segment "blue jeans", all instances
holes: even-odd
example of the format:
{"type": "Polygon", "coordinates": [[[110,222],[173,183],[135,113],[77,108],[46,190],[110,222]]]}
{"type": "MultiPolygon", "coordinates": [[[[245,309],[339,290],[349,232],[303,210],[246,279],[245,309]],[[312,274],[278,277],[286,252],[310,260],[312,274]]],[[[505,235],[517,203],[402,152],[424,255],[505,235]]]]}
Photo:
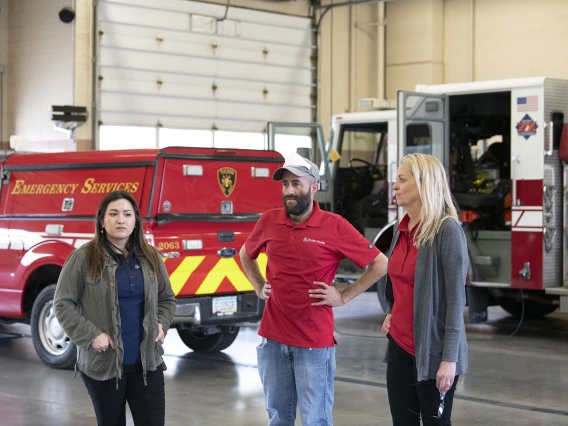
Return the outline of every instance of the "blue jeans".
{"type": "Polygon", "coordinates": [[[285,345],[263,338],[262,342],[257,348],[258,368],[265,395],[265,405],[270,419],[267,426],[293,426],[296,418],[296,408],[298,405],[303,426],[333,426],[332,414],[334,397],[335,347],[317,348],[307,348],[285,345]]]}

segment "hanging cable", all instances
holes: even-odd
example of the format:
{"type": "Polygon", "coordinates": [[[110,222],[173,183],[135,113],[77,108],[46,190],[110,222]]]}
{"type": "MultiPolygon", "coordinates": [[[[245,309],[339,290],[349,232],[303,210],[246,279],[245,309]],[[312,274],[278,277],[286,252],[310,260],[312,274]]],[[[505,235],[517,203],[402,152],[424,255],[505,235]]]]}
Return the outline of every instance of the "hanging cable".
{"type": "Polygon", "coordinates": [[[217,22],[221,22],[227,19],[228,12],[230,5],[230,0],[227,0],[226,8],[225,9],[225,13],[223,17],[224,18],[217,19],[217,22]]]}

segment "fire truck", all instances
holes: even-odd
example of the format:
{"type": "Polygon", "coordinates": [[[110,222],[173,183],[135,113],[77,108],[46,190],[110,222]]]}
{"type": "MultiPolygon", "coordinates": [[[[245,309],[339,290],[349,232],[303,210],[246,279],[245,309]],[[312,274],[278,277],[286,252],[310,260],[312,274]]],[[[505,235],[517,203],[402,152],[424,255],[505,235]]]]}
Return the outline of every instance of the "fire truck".
{"type": "MultiPolygon", "coordinates": [[[[342,114],[333,117],[328,141],[324,148],[321,127],[272,122],[268,132],[272,140],[280,133],[308,133],[309,126],[313,139],[311,153],[322,165],[322,184],[318,196],[321,204],[346,218],[382,251],[389,247],[395,222],[404,212],[396,206],[393,190],[399,159],[410,152],[435,155],[444,165],[467,239],[470,263],[466,286],[471,322],[487,321],[487,306],[499,305],[508,312],[519,317],[541,317],[559,309],[568,313],[568,260],[567,256],[568,188],[568,132],[565,115],[568,110],[568,81],[543,78],[506,80],[436,85],[417,85],[416,92],[398,91],[396,109],[342,114]]],[[[343,264],[336,279],[355,280],[362,271],[348,262],[343,264]]],[[[371,109],[379,100],[367,99],[363,103],[371,109]]],[[[376,291],[382,306],[386,306],[381,288],[376,291]]]]}
{"type": "MultiPolygon", "coordinates": [[[[30,323],[33,343],[41,360],[50,367],[67,368],[75,364],[76,348],[62,330],[53,312],[53,298],[60,271],[68,255],[93,237],[96,211],[104,194],[121,189],[131,192],[139,205],[146,239],[161,252],[177,299],[177,307],[173,327],[177,328],[181,340],[194,351],[220,351],[232,345],[243,322],[257,322],[261,318],[264,305],[243,272],[238,252],[263,211],[282,205],[279,185],[270,178],[283,161],[282,155],[273,151],[233,150],[170,147],[162,149],[52,153],[6,153],[1,157],[0,210],[0,321],[30,323]]],[[[265,274],[266,256],[261,254],[258,261],[265,274]]]]}

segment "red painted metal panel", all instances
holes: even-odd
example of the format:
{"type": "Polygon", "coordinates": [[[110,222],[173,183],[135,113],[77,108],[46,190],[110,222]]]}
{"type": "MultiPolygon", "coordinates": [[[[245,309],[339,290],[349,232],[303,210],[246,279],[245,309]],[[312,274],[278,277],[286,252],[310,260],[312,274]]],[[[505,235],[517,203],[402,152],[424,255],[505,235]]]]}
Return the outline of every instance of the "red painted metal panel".
{"type": "Polygon", "coordinates": [[[141,188],[144,177],[145,167],[136,168],[106,168],[94,169],[19,171],[12,172],[9,184],[3,188],[11,195],[6,213],[10,215],[54,215],[77,216],[92,216],[96,214],[99,203],[106,194],[114,190],[123,189],[131,193],[139,204],[140,200],[141,188]],[[72,211],[62,211],[63,201],[67,198],[74,198],[74,203],[72,211]]]}
{"type": "Polygon", "coordinates": [[[513,232],[511,240],[512,248],[511,275],[512,279],[511,286],[515,288],[529,289],[538,290],[543,289],[543,236],[542,232],[513,232]],[[526,262],[530,263],[530,269],[531,275],[529,280],[521,278],[519,271],[522,270],[526,262]]]}
{"type": "Polygon", "coordinates": [[[226,157],[218,160],[213,158],[208,160],[192,159],[167,159],[164,171],[160,201],[158,208],[159,213],[179,214],[187,213],[194,214],[206,213],[221,214],[221,202],[230,200],[233,204],[233,213],[258,213],[283,205],[281,193],[281,182],[277,182],[272,179],[272,174],[282,163],[259,161],[232,161],[226,157]],[[184,165],[201,165],[203,169],[203,176],[184,176],[183,171],[184,165]],[[268,177],[252,177],[252,167],[268,169],[268,177]]]}
{"type": "Polygon", "coordinates": [[[543,206],[543,180],[517,180],[517,199],[520,200],[520,206],[543,206]]]}
{"type": "MultiPolygon", "coordinates": [[[[540,229],[518,231],[513,227],[511,242],[511,248],[512,252],[511,261],[511,285],[513,288],[534,289],[543,289],[543,239],[542,226],[540,223],[540,229]],[[527,261],[530,265],[531,278],[528,280],[522,278],[519,271],[521,271],[527,261]]],[[[520,201],[520,207],[542,207],[543,203],[543,180],[517,180],[517,197],[520,201]]]]}

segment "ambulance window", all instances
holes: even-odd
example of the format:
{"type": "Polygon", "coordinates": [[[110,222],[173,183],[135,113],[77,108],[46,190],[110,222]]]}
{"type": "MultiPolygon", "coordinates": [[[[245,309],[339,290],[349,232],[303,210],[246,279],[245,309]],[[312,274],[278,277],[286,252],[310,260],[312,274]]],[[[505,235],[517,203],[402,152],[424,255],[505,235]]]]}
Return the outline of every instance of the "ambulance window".
{"type": "Polygon", "coordinates": [[[297,148],[305,148],[310,149],[313,155],[312,161],[320,168],[320,174],[324,175],[323,159],[318,138],[318,134],[315,128],[311,127],[295,127],[287,129],[287,133],[281,132],[274,134],[274,149],[280,153],[284,157],[292,153],[297,152],[297,148]]]}
{"type": "Polygon", "coordinates": [[[409,124],[406,129],[406,139],[405,154],[419,153],[426,154],[432,154],[432,146],[431,129],[428,124],[409,124]]]}
{"type": "Polygon", "coordinates": [[[290,154],[296,152],[298,148],[304,148],[313,149],[312,138],[309,136],[299,135],[279,134],[275,134],[275,150],[279,152],[282,156],[286,158],[290,154]]]}
{"type": "Polygon", "coordinates": [[[386,165],[387,161],[386,151],[387,141],[387,130],[385,124],[377,125],[371,125],[367,127],[364,125],[346,125],[342,126],[341,139],[338,145],[341,156],[339,163],[339,168],[360,167],[366,167],[364,163],[358,162],[355,164],[350,165],[350,159],[355,158],[363,161],[372,165],[386,165]]]}
{"type": "MultiPolygon", "coordinates": [[[[342,151],[340,162],[340,168],[349,167],[349,161],[351,158],[355,158],[363,160],[371,164],[374,164],[374,160],[381,134],[373,131],[361,131],[346,129],[343,136],[342,151]]],[[[360,167],[362,164],[358,164],[360,167]]]]}

